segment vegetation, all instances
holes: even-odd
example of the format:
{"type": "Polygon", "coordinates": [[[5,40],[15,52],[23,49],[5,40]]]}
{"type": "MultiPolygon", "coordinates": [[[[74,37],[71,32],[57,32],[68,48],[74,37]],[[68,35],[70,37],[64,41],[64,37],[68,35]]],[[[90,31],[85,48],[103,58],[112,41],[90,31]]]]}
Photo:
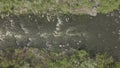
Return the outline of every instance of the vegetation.
{"type": "Polygon", "coordinates": [[[118,8],[120,4],[120,0],[0,0],[0,15],[1,15],[5,16],[3,15],[16,14],[32,13],[44,13],[48,12],[53,14],[60,13],[69,13],[73,14],[86,13],[86,14],[90,12],[93,8],[94,7],[96,7],[97,12],[103,13],[107,13],[113,11],[113,10],[118,8]]]}
{"type": "Polygon", "coordinates": [[[100,6],[98,7],[98,11],[102,13],[107,13],[113,11],[115,9],[119,8],[120,4],[120,0],[100,0],[100,6]]]}
{"type": "Polygon", "coordinates": [[[82,50],[78,51],[74,51],[74,52],[68,55],[69,54],[61,53],[48,52],[45,50],[40,50],[36,48],[26,48],[20,49],[21,48],[17,49],[9,49],[1,50],[0,55],[0,68],[32,68],[30,67],[35,68],[119,68],[120,66],[120,62],[114,62],[113,58],[112,57],[108,57],[107,54],[102,54],[104,55],[97,54],[96,57],[90,57],[90,56],[87,52],[82,50]]]}
{"type": "MultiPolygon", "coordinates": [[[[118,62],[114,61],[114,59],[106,54],[97,54],[94,58],[93,56],[91,57],[89,53],[86,51],[82,50],[78,51],[73,49],[73,52],[69,54],[64,52],[58,53],[53,52],[49,52],[46,50],[42,50],[35,48],[30,48],[24,47],[26,48],[11,49],[7,48],[7,49],[0,50],[0,68],[120,68],[120,62],[118,62]]],[[[37,14],[39,13],[56,14],[60,13],[65,14],[89,14],[95,8],[96,13],[107,13],[112,11],[118,8],[120,4],[120,0],[0,0],[0,16],[8,16],[9,14],[13,14],[17,15],[22,14],[27,14],[32,13],[37,14]]]]}

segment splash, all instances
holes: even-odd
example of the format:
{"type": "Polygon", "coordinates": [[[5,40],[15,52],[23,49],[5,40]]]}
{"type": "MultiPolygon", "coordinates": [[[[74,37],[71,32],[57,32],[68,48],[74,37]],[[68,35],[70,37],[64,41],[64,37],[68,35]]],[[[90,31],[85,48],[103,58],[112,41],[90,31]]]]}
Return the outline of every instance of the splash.
{"type": "Polygon", "coordinates": [[[54,37],[58,37],[62,35],[61,30],[61,26],[63,25],[62,21],[58,15],[57,17],[57,21],[58,19],[56,26],[54,33],[53,32],[54,37]]]}

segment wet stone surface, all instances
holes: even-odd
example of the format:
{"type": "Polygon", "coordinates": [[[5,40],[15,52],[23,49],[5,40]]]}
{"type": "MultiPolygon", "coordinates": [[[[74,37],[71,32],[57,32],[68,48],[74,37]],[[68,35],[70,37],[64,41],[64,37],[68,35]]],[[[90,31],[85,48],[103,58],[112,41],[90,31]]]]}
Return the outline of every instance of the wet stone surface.
{"type": "Polygon", "coordinates": [[[48,15],[40,15],[42,14],[36,15],[32,14],[24,15],[17,16],[11,15],[2,19],[1,17],[0,22],[0,49],[3,49],[9,47],[15,48],[22,47],[31,47],[44,48],[50,51],[53,51],[58,52],[62,50],[69,51],[70,48],[80,49],[79,50],[83,49],[87,50],[92,53],[103,52],[107,52],[115,57],[115,58],[120,59],[120,18],[120,11],[115,11],[111,13],[105,15],[99,14],[95,17],[84,15],[78,16],[80,15],[61,15],[53,17],[48,15]]]}

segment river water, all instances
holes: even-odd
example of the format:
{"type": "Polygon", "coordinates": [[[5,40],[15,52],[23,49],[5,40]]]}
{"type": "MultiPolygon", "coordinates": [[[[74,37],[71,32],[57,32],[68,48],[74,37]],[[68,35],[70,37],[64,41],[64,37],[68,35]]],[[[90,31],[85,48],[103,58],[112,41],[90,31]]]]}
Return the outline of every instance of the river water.
{"type": "Polygon", "coordinates": [[[107,52],[114,57],[119,60],[120,60],[120,10],[119,10],[106,14],[99,14],[96,16],[95,17],[87,15],[73,15],[69,14],[67,15],[59,14],[56,16],[52,16],[48,14],[39,14],[35,15],[33,14],[14,16],[16,15],[11,15],[4,18],[0,18],[0,49],[8,48],[10,47],[14,48],[23,47],[31,47],[44,48],[50,51],[56,51],[54,52],[64,51],[68,51],[72,48],[80,50],[84,49],[90,52],[91,53],[98,53],[98,52],[102,53],[107,52]]]}

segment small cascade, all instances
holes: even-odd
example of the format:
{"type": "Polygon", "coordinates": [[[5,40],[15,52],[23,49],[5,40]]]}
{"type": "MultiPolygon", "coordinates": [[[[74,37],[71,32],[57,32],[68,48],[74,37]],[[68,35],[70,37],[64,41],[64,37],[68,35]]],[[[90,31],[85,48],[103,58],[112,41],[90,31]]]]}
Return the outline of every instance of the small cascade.
{"type": "Polygon", "coordinates": [[[54,37],[60,37],[62,35],[61,28],[62,24],[63,25],[62,21],[58,15],[57,17],[57,21],[58,19],[56,26],[54,33],[53,32],[54,37]]]}

